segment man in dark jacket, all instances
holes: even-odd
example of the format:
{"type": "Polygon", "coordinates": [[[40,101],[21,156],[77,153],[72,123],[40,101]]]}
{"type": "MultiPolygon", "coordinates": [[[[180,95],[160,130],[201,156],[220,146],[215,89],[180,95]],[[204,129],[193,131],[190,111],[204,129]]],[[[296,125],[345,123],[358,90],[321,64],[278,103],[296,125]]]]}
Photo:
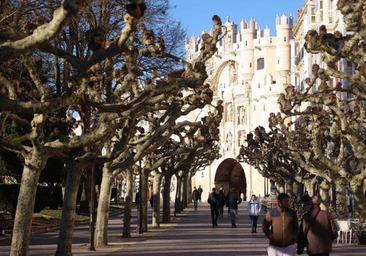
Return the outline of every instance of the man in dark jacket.
{"type": "Polygon", "coordinates": [[[277,207],[269,210],[265,216],[262,227],[264,234],[270,239],[269,243],[268,252],[268,256],[282,255],[283,256],[290,256],[294,255],[295,247],[295,243],[298,232],[298,219],[296,214],[293,210],[289,208],[290,200],[289,194],[284,193],[279,194],[277,199],[278,203],[277,207]]]}
{"type": "Polygon", "coordinates": [[[230,188],[230,193],[228,197],[228,203],[230,210],[230,216],[231,220],[232,228],[236,228],[236,220],[238,212],[238,204],[240,204],[242,200],[238,194],[236,193],[234,188],[230,188]]]}
{"type": "Polygon", "coordinates": [[[194,203],[194,209],[197,210],[198,206],[198,201],[200,197],[199,194],[199,192],[195,186],[194,189],[192,193],[192,199],[194,203]]]}
{"type": "Polygon", "coordinates": [[[320,205],[318,196],[313,196],[310,201],[311,205],[310,209],[303,215],[301,222],[298,243],[297,253],[302,254],[305,246],[304,242],[306,237],[308,242],[307,249],[307,253],[311,256],[315,255],[318,256],[329,256],[329,254],[332,250],[332,244],[333,240],[337,238],[337,228],[332,215],[328,212],[320,209],[320,205]]]}
{"type": "Polygon", "coordinates": [[[218,215],[219,217],[218,208],[218,196],[216,192],[216,188],[212,188],[212,193],[210,193],[208,198],[208,202],[210,205],[211,215],[213,228],[219,226],[217,225],[218,215]]]}

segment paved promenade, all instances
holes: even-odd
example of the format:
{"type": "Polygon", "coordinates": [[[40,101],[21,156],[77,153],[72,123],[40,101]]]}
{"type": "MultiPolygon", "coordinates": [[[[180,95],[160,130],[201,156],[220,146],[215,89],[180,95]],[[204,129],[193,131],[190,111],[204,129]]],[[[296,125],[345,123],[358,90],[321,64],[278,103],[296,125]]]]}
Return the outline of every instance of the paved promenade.
{"type": "MultiPolygon", "coordinates": [[[[170,255],[175,256],[217,256],[262,255],[267,255],[266,251],[267,247],[268,241],[262,232],[260,224],[256,234],[251,233],[249,217],[246,210],[246,202],[242,203],[239,208],[239,215],[237,221],[237,228],[232,228],[227,213],[227,207],[223,218],[219,217],[218,228],[212,228],[209,207],[205,201],[199,204],[197,211],[193,210],[192,204],[180,214],[172,218],[172,223],[168,224],[164,224],[159,228],[149,228],[149,231],[142,234],[138,234],[132,233],[133,237],[129,239],[125,239],[121,238],[122,228],[122,215],[111,216],[109,230],[109,246],[100,248],[93,252],[88,251],[87,247],[88,237],[88,229],[87,225],[76,226],[75,231],[73,253],[75,255],[106,255],[110,256],[125,255],[144,256],[153,255],[166,256],[170,255]]],[[[58,232],[51,232],[46,234],[34,235],[31,240],[30,255],[54,255],[56,247],[58,232]]],[[[335,256],[366,256],[366,246],[338,244],[334,244],[334,252],[330,255],[335,256]]],[[[0,256],[9,255],[10,244],[10,240],[0,241],[0,256]]],[[[258,223],[261,224],[263,220],[263,214],[259,219],[258,223]]],[[[136,218],[133,218],[133,226],[136,227],[136,218]]]]}

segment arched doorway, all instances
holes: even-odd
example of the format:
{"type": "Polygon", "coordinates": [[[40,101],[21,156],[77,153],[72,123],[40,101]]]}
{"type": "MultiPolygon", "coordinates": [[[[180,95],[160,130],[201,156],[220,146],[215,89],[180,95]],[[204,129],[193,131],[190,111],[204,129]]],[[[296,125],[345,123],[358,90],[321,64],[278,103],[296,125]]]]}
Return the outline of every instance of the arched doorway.
{"type": "Polygon", "coordinates": [[[226,194],[228,192],[230,187],[233,187],[242,194],[243,193],[244,198],[242,199],[246,200],[246,191],[247,187],[246,183],[246,179],[245,175],[244,170],[241,165],[238,161],[232,158],[228,158],[223,161],[218,167],[215,176],[215,187],[219,188],[223,186],[226,194]]]}

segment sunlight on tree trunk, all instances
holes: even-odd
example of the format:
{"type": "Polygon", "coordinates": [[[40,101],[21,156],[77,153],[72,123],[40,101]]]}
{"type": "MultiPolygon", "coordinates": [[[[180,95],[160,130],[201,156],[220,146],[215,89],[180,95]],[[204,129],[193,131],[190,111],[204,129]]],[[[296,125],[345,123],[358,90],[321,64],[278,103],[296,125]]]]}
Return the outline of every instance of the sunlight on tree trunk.
{"type": "Polygon", "coordinates": [[[132,207],[133,187],[133,172],[132,168],[127,170],[126,181],[127,185],[126,186],[125,206],[124,213],[123,230],[122,237],[126,238],[130,238],[131,236],[131,227],[132,207]]]}
{"type": "Polygon", "coordinates": [[[152,227],[159,227],[160,225],[160,201],[160,189],[162,177],[162,174],[157,171],[154,171],[153,174],[154,174],[153,189],[152,193],[153,197],[153,206],[152,223],[152,227]]]}
{"type": "Polygon", "coordinates": [[[101,189],[98,205],[97,214],[96,228],[95,233],[95,246],[103,246],[108,245],[108,239],[107,235],[108,227],[109,213],[111,193],[114,181],[114,177],[112,173],[109,168],[109,163],[103,167],[103,176],[102,180],[101,189]]]}
{"type": "Polygon", "coordinates": [[[320,202],[320,206],[322,210],[329,210],[329,198],[330,184],[326,179],[325,181],[324,179],[319,182],[319,190],[320,202]]]}
{"type": "Polygon", "coordinates": [[[11,256],[28,255],[32,220],[33,213],[36,196],[38,182],[40,174],[43,168],[45,163],[45,159],[38,159],[34,154],[31,159],[26,159],[23,172],[17,204],[16,213],[14,223],[12,238],[11,250],[10,254],[11,256]]]}

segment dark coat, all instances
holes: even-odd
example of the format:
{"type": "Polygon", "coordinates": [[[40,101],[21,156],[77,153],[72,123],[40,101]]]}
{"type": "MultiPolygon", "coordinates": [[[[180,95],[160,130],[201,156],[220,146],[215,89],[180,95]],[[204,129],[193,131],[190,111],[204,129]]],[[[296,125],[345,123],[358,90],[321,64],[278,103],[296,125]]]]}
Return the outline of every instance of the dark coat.
{"type": "Polygon", "coordinates": [[[313,223],[310,229],[307,234],[308,245],[307,252],[309,254],[330,253],[332,250],[332,244],[333,240],[337,238],[337,229],[336,225],[332,216],[329,212],[321,210],[317,216],[314,222],[313,221],[315,216],[319,209],[320,208],[310,208],[309,211],[304,214],[301,221],[298,243],[298,247],[304,246],[302,244],[305,234],[309,227],[309,224],[313,223]]]}
{"type": "Polygon", "coordinates": [[[218,194],[215,193],[217,192],[213,192],[209,194],[208,200],[207,200],[210,205],[210,209],[213,210],[217,210],[218,208],[219,199],[218,198],[218,194]]]}
{"type": "Polygon", "coordinates": [[[228,202],[227,202],[229,206],[230,209],[238,209],[238,203],[239,205],[242,201],[242,200],[238,194],[234,192],[231,192],[228,197],[228,202]]]}
{"type": "Polygon", "coordinates": [[[196,189],[194,189],[192,193],[192,200],[194,201],[198,201],[200,197],[199,195],[199,191],[196,189]]]}

